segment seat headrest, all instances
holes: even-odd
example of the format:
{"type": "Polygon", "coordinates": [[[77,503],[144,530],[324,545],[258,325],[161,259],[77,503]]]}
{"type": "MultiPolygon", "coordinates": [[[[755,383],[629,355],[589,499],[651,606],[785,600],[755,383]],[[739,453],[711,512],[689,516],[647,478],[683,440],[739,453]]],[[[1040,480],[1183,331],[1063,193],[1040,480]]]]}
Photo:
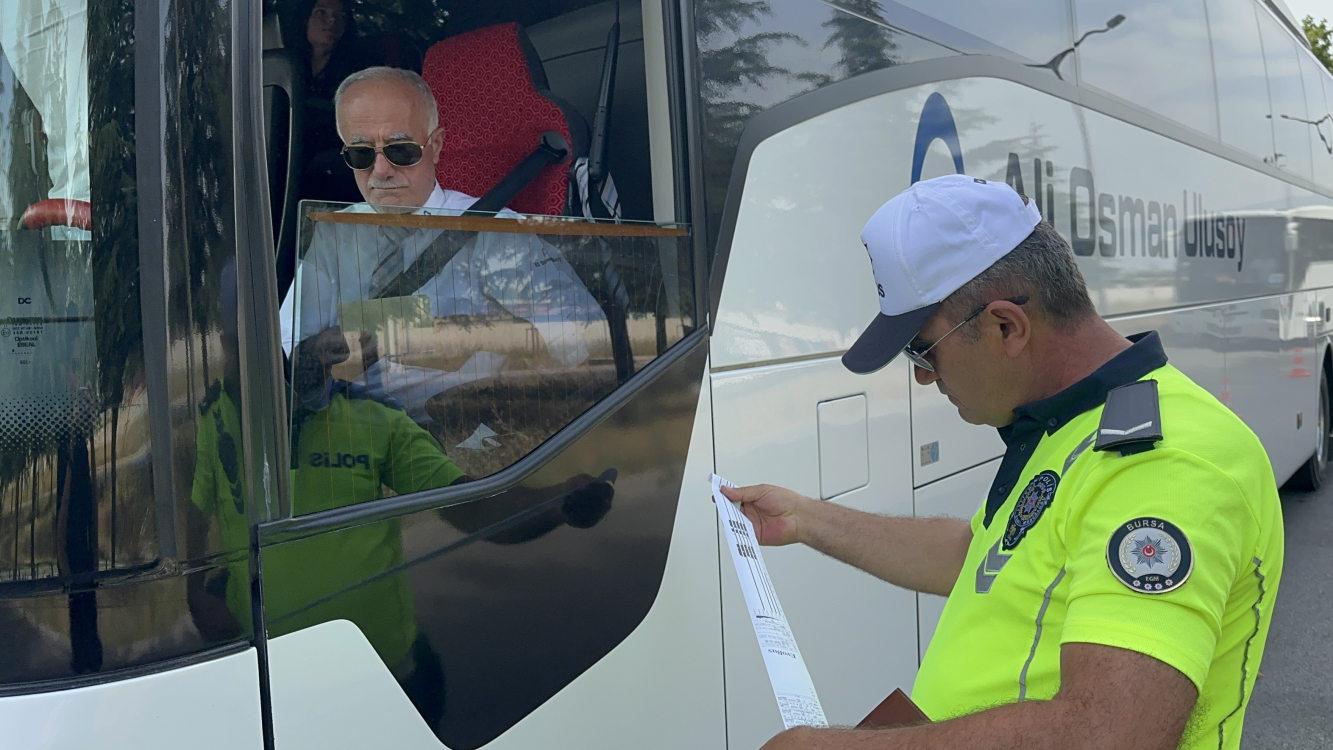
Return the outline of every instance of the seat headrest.
{"type": "MultiPolygon", "coordinates": [[[[570,114],[549,91],[544,68],[522,28],[513,22],[476,29],[435,43],[426,54],[422,75],[437,99],[441,126],[445,129],[443,149],[436,173],[442,187],[481,197],[536,148],[543,132],[554,131],[571,143],[571,159],[587,154],[586,134],[576,131],[571,138],[570,114]]],[[[559,215],[565,210],[569,161],[549,165],[511,201],[509,207],[522,213],[559,215]]]]}

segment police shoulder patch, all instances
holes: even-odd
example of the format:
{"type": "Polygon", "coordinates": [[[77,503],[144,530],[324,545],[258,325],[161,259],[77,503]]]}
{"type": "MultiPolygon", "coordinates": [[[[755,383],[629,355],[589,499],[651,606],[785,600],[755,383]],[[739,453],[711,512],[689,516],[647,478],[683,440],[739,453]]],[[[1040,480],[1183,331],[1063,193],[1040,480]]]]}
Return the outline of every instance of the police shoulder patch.
{"type": "Polygon", "coordinates": [[[1121,524],[1111,535],[1107,549],[1107,562],[1114,576],[1130,589],[1144,593],[1161,594],[1177,589],[1186,582],[1192,570],[1193,560],[1192,549],[1184,533],[1175,525],[1163,519],[1152,517],[1140,517],[1121,524]]]}
{"type": "Polygon", "coordinates": [[[1054,471],[1046,470],[1036,475],[1025,488],[1016,501],[1002,540],[1002,549],[1007,550],[1015,549],[1028,532],[1037,522],[1053,501],[1060,477],[1054,471]]]}

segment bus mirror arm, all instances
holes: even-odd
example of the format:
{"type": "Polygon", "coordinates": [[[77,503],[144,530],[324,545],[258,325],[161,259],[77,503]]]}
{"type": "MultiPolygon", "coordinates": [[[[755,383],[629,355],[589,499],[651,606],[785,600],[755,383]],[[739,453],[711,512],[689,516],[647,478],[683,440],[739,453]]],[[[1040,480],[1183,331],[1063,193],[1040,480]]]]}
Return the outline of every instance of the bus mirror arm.
{"type": "MultiPolygon", "coordinates": [[[[606,161],[609,148],[609,119],[613,101],[620,32],[619,7],[617,2],[616,18],[608,32],[598,102],[593,124],[588,165],[590,187],[599,189],[606,176],[606,161]]],[[[589,189],[590,196],[596,191],[589,189]]]]}

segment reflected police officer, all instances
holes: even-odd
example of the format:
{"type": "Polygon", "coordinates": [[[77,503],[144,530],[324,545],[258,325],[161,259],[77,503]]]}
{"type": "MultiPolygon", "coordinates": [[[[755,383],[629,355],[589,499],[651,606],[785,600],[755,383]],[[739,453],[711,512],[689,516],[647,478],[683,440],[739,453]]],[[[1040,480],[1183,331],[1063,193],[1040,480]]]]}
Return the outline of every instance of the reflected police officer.
{"type": "MultiPolygon", "coordinates": [[[[401,517],[264,548],[264,621],[270,638],[337,619],[348,619],[360,629],[430,727],[436,728],[445,710],[445,673],[440,658],[417,625],[413,593],[404,557],[401,517]]],[[[304,342],[292,372],[302,398],[292,405],[291,474],[292,515],[305,515],[380,499],[386,491],[404,495],[469,481],[431,434],[412,421],[397,402],[373,395],[365,387],[332,377],[332,368],[348,358],[349,350],[340,329],[331,328],[304,342]]],[[[197,559],[207,547],[207,536],[217,534],[225,560],[202,568],[188,579],[189,602],[194,624],[206,642],[221,642],[250,634],[252,621],[248,556],[252,520],[246,506],[236,305],[236,267],[231,261],[221,270],[223,377],[212,383],[200,407],[188,537],[189,554],[197,559]]],[[[564,525],[588,529],[611,510],[614,475],[595,478],[581,474],[547,487],[519,487],[494,496],[441,508],[435,514],[456,529],[496,544],[516,544],[534,539],[564,525]]]]}
{"type": "Polygon", "coordinates": [[[1236,748],[1270,624],[1283,562],[1283,527],[1274,475],[1260,440],[1231,411],[1169,364],[1156,332],[1124,338],[1096,314],[1070,248],[1029,201],[1004,184],[953,174],[916,184],[878,209],[861,234],[871,259],[882,311],[842,359],[852,372],[874,373],[903,352],[921,385],[935,384],[967,422],[997,427],[1007,447],[992,487],[971,522],[941,518],[882,518],[764,484],[727,491],[754,523],[762,545],[805,544],[896,585],[949,598],[918,673],[912,697],[934,724],[887,730],[797,728],[776,736],[767,748],[1162,748],[1236,748]]]}

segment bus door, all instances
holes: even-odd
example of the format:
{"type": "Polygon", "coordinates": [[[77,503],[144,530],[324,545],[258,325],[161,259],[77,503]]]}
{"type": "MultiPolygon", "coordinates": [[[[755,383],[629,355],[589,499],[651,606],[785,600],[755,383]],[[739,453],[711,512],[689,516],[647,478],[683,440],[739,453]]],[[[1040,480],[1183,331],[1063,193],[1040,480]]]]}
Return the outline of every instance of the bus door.
{"type": "Polygon", "coordinates": [[[706,350],[697,310],[693,236],[676,207],[685,205],[676,156],[682,135],[670,115],[663,11],[659,3],[566,1],[540,6],[465,4],[447,17],[404,17],[398,4],[321,2],[276,6],[263,58],[274,104],[267,109],[268,145],[288,143],[299,121],[300,150],[288,149],[272,188],[275,207],[292,193],[290,248],[277,248],[278,279],[291,280],[280,306],[290,462],[282,504],[258,532],[276,747],[284,748],[366,745],[471,748],[541,736],[546,746],[573,745],[616,725],[595,709],[609,701],[693,745],[683,731],[723,738],[714,514],[707,503],[680,509],[688,455],[701,479],[711,467],[711,443],[695,441],[706,350]],[[684,544],[713,563],[689,582],[668,575],[668,553],[684,544]],[[681,592],[688,604],[642,626],[664,587],[681,592]],[[620,646],[645,654],[627,680],[603,659],[620,646]],[[708,722],[682,727],[663,700],[684,704],[708,722]],[[584,712],[539,712],[559,693],[584,712]],[[679,655],[667,642],[704,642],[679,655]],[[682,513],[692,519],[688,538],[680,535],[682,513]]]}

